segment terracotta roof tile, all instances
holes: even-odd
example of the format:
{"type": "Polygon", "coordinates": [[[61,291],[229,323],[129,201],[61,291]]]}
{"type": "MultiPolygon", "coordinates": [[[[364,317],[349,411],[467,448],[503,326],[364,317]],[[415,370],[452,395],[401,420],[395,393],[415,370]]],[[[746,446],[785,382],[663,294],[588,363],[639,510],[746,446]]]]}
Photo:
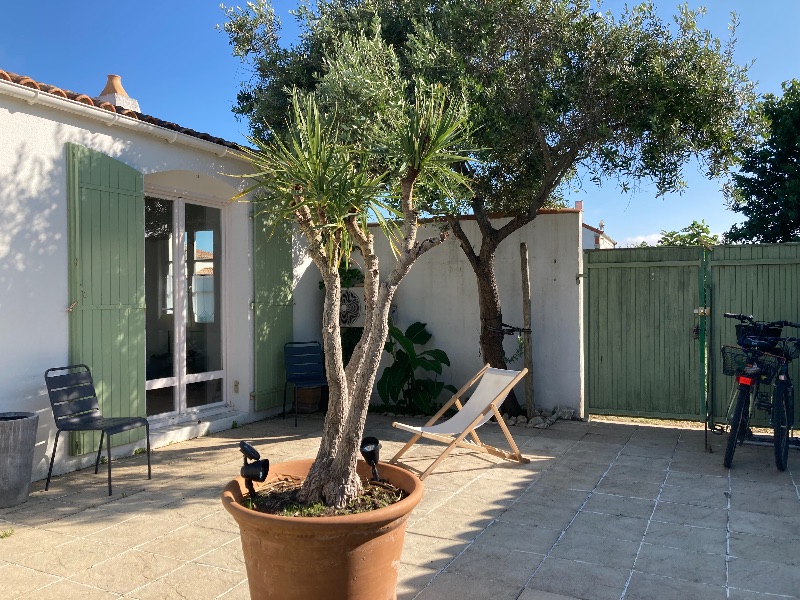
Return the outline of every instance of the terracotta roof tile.
{"type": "Polygon", "coordinates": [[[0,69],[0,79],[28,87],[63,98],[79,102],[90,106],[94,106],[154,125],[229,148],[236,149],[241,149],[240,145],[215,136],[188,128],[183,127],[177,124],[163,120],[153,116],[140,113],[119,106],[115,106],[108,102],[100,101],[97,97],[93,98],[87,95],[64,90],[55,86],[36,81],[29,77],[21,75],[0,69]]]}

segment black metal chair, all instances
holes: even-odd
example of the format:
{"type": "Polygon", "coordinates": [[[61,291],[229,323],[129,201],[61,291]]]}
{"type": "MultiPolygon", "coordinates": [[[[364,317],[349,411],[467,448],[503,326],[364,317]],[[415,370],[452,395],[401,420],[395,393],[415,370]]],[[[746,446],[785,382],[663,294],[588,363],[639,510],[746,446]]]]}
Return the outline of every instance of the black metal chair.
{"type": "Polygon", "coordinates": [[[298,424],[298,412],[296,394],[297,389],[308,388],[327,387],[327,381],[324,368],[324,357],[321,345],[317,342],[291,342],[284,345],[284,352],[286,379],[284,390],[283,417],[286,418],[286,396],[289,383],[293,384],[295,397],[294,402],[295,424],[296,428],[298,424]]]}
{"type": "Polygon", "coordinates": [[[48,369],[45,373],[45,380],[57,430],[46,483],[45,491],[48,490],[59,437],[61,431],[102,431],[95,467],[96,475],[98,471],[104,436],[108,435],[107,444],[108,484],[109,496],[112,495],[111,472],[111,436],[118,433],[145,426],[146,432],[148,471],[148,480],[151,476],[149,424],[145,417],[126,417],[104,418],[101,413],[89,366],[83,364],[48,369]]]}

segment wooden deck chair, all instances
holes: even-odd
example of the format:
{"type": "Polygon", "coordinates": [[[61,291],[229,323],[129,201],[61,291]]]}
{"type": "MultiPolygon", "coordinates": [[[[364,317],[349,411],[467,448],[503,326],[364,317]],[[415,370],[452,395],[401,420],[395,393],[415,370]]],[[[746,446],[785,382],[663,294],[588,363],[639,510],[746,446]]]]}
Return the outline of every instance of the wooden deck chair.
{"type": "Polygon", "coordinates": [[[419,479],[425,479],[446,456],[456,447],[466,448],[475,451],[488,453],[499,457],[528,464],[530,460],[522,456],[507,427],[498,408],[511,390],[527,374],[527,368],[520,371],[504,370],[492,368],[487,364],[466,384],[422,427],[416,427],[394,421],[393,426],[415,434],[412,438],[389,462],[394,463],[422,437],[449,444],[444,450],[422,474],[419,479]],[[513,452],[504,451],[481,442],[475,430],[495,416],[513,452]],[[459,409],[457,413],[446,421],[435,424],[444,413],[454,405],[459,409]],[[472,395],[466,403],[462,405],[461,398],[479,379],[480,382],[472,395]],[[469,435],[473,440],[464,439],[469,435]]]}

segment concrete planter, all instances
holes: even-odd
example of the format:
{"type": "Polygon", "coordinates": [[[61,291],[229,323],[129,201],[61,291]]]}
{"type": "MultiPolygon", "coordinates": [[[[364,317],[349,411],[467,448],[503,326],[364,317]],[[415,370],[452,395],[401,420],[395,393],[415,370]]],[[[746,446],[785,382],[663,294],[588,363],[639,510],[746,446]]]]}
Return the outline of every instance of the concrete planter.
{"type": "Polygon", "coordinates": [[[32,471],[34,450],[38,425],[38,414],[21,412],[0,413],[0,508],[11,507],[26,501],[29,493],[32,471]]]}
{"type": "MultiPolygon", "coordinates": [[[[423,484],[415,475],[399,467],[381,463],[380,476],[411,495],[397,503],[374,511],[352,515],[328,517],[290,517],[265,514],[245,508],[241,503],[247,491],[242,477],[231,481],[223,491],[222,503],[239,525],[251,597],[255,600],[394,600],[407,517],[422,497],[423,484]]],[[[271,466],[268,481],[283,475],[305,477],[313,460],[297,460],[271,466]]],[[[369,477],[371,470],[362,460],[358,462],[358,472],[363,477],[369,477]]]]}

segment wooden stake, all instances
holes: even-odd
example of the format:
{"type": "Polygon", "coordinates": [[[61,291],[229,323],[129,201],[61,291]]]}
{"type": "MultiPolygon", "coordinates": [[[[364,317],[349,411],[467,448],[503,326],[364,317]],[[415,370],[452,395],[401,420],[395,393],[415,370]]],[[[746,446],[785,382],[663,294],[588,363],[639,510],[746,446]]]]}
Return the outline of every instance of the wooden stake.
{"type": "Polygon", "coordinates": [[[520,247],[522,284],[523,307],[523,327],[526,331],[523,333],[524,355],[524,363],[528,370],[525,379],[525,393],[527,417],[532,418],[535,406],[534,399],[533,372],[532,356],[531,313],[531,292],[527,243],[521,242],[520,247]]]}

